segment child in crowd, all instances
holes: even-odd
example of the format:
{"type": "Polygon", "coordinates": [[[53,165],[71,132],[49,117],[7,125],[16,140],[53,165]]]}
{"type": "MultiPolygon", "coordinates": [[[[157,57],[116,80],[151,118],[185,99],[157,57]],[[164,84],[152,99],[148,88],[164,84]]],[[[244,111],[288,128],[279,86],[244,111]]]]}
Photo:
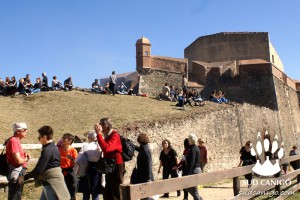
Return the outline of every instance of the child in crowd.
{"type": "Polygon", "coordinates": [[[78,155],[77,150],[73,147],[70,145],[74,142],[74,137],[71,133],[67,133],[63,135],[62,140],[61,146],[59,149],[60,154],[61,158],[61,166],[65,181],[66,184],[71,197],[71,200],[75,200],[75,196],[77,191],[77,180],[76,176],[74,176],[73,172],[73,168],[75,164],[75,159],[76,159],[78,155]]]}

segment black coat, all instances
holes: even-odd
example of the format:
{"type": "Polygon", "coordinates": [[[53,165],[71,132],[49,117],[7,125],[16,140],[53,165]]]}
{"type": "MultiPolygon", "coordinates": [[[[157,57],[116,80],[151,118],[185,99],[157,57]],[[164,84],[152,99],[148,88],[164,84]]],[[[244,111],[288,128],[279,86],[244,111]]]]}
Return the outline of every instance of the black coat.
{"type": "Polygon", "coordinates": [[[137,157],[137,170],[136,179],[136,183],[143,183],[154,180],[153,176],[152,167],[152,157],[151,152],[149,148],[148,144],[144,144],[146,145],[141,145],[139,149],[136,149],[140,152],[139,153],[137,157]]]}

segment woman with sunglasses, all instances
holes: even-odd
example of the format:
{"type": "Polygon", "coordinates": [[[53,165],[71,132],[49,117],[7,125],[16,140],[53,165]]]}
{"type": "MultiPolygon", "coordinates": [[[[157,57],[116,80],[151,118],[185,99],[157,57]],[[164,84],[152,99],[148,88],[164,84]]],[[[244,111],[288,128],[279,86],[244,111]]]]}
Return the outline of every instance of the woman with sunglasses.
{"type": "Polygon", "coordinates": [[[57,200],[70,199],[70,196],[68,190],[64,181],[64,178],[61,172],[60,163],[60,155],[59,151],[52,140],[53,136],[53,129],[49,126],[42,126],[38,131],[39,134],[38,139],[42,145],[42,150],[41,155],[36,166],[32,171],[25,175],[24,180],[28,180],[29,178],[33,178],[43,185],[43,190],[40,199],[46,199],[57,200]]]}

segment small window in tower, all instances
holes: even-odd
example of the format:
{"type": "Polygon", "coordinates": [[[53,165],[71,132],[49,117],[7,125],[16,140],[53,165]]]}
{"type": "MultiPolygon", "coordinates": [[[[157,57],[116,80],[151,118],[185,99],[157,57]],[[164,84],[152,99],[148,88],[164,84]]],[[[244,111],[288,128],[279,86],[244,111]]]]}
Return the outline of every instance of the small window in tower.
{"type": "Polygon", "coordinates": [[[272,63],[275,63],[274,56],[273,54],[272,57],[272,63]]]}
{"type": "Polygon", "coordinates": [[[141,52],[138,52],[138,56],[141,56],[141,52]]]}
{"type": "Polygon", "coordinates": [[[145,51],[145,56],[148,56],[148,51],[145,51]]]}

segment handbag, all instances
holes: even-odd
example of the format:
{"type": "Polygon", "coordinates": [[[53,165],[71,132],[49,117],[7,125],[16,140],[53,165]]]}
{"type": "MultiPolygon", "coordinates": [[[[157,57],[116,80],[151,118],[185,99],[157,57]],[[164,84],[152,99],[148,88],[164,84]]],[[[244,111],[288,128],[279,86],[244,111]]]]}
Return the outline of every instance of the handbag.
{"type": "Polygon", "coordinates": [[[116,165],[115,160],[110,158],[100,158],[97,164],[97,171],[101,172],[99,173],[108,174],[113,173],[115,171],[116,165]]]}
{"type": "Polygon", "coordinates": [[[9,171],[8,166],[9,163],[7,161],[6,153],[4,153],[4,152],[6,148],[6,146],[7,142],[13,137],[9,137],[11,138],[6,139],[4,143],[3,144],[4,147],[0,156],[0,175],[5,176],[7,176],[9,171]]]}
{"type": "Polygon", "coordinates": [[[137,182],[137,168],[135,167],[132,171],[132,173],[130,177],[130,184],[136,184],[137,182]]]}

